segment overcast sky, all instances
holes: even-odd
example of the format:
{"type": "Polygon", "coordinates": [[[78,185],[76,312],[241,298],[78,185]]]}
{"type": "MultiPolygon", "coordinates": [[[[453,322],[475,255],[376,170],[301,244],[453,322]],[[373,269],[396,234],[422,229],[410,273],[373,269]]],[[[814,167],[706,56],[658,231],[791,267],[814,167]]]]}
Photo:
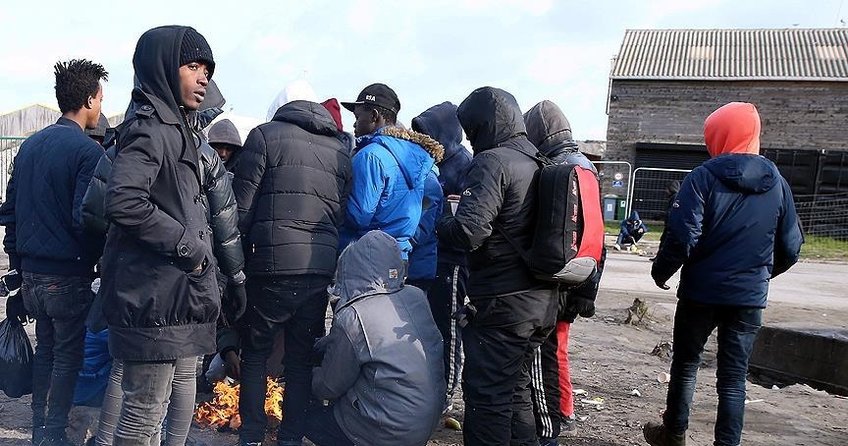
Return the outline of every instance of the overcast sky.
{"type": "MultiPolygon", "coordinates": [[[[843,27],[840,19],[848,21],[846,0],[659,0],[655,1],[451,0],[405,1],[353,0],[317,0],[198,2],[148,0],[144,1],[80,2],[32,0],[3,2],[0,19],[0,112],[8,112],[37,102],[54,107],[52,64],[58,60],[83,57],[102,63],[111,74],[105,89],[104,111],[108,116],[126,109],[132,79],[132,55],[138,36],[151,27],[169,24],[191,25],[208,38],[218,65],[214,76],[234,113],[262,119],[276,94],[288,83],[301,77],[311,83],[318,96],[352,100],[367,83],[384,82],[395,89],[403,105],[399,118],[406,123],[423,110],[447,99],[457,104],[476,87],[490,85],[506,89],[516,96],[523,110],[546,98],[558,103],[570,119],[576,139],[606,139],[605,104],[611,58],[618,52],[625,30],[647,28],[752,28],[843,27]]],[[[350,113],[345,118],[346,125],[353,123],[350,113]]]]}

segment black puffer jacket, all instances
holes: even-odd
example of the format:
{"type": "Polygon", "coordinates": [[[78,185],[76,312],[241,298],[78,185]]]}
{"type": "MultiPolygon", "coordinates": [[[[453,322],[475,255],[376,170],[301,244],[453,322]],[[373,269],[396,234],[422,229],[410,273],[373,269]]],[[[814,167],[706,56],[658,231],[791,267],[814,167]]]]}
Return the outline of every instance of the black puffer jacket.
{"type": "Polygon", "coordinates": [[[144,361],[170,360],[215,352],[216,321],[220,310],[220,299],[206,211],[203,206],[201,181],[202,167],[194,137],[179,106],[179,49],[188,27],[168,26],[145,31],[138,43],[132,60],[140,87],[133,90],[132,98],[139,105],[135,114],[122,125],[116,144],[116,155],[107,184],[105,213],[110,224],[102,261],[103,269],[101,290],[108,324],[110,353],[117,359],[144,361]]]}
{"type": "MultiPolygon", "coordinates": [[[[206,142],[201,142],[198,151],[203,170],[202,177],[204,194],[202,202],[206,208],[208,221],[213,231],[213,251],[222,273],[229,277],[235,277],[244,268],[244,255],[238,227],[238,218],[236,202],[232,189],[232,174],[227,171],[216,152],[206,142]]],[[[105,206],[106,186],[115,156],[114,145],[103,155],[96,168],[83,200],[82,209],[86,230],[92,233],[106,235],[109,224],[105,216],[105,206]]]]}
{"type": "Polygon", "coordinates": [[[468,293],[471,298],[500,295],[553,286],[534,278],[527,266],[504,236],[502,230],[525,249],[529,251],[534,224],[536,191],[535,180],[539,166],[533,158],[537,150],[527,139],[522,115],[514,96],[497,88],[485,87],[476,90],[460,104],[457,114],[475,153],[465,180],[465,187],[455,216],[447,214],[439,223],[438,233],[441,240],[470,251],[468,293]]]}
{"type": "Polygon", "coordinates": [[[233,186],[239,210],[239,226],[248,243],[246,273],[256,275],[283,275],[314,274],[332,277],[335,272],[339,239],[338,228],[343,223],[351,176],[351,161],[348,147],[337,137],[338,131],[331,115],[322,105],[307,101],[293,101],[279,108],[272,121],[259,126],[250,132],[239,157],[233,186]]]}

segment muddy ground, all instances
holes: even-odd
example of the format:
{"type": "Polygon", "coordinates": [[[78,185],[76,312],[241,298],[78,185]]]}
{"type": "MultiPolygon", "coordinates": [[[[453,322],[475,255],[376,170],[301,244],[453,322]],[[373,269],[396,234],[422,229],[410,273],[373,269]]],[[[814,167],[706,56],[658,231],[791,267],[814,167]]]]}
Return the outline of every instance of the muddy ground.
{"type": "MultiPolygon", "coordinates": [[[[576,397],[576,413],[580,420],[576,433],[562,438],[561,444],[604,446],[643,445],[640,427],[647,420],[658,420],[663,407],[667,385],[658,381],[658,375],[669,370],[670,359],[649,354],[659,342],[671,340],[675,294],[654,289],[648,275],[650,263],[645,256],[611,254],[598,300],[595,318],[577,320],[571,332],[572,375],[575,389],[585,390],[586,394],[576,397]],[[648,314],[639,325],[624,324],[627,312],[636,297],[648,303],[648,314]],[[602,406],[580,402],[596,398],[604,400],[602,406]]],[[[848,399],[818,391],[803,385],[794,385],[780,389],[760,386],[749,382],[743,445],[848,445],[848,399]]],[[[820,264],[804,264],[774,282],[771,303],[764,316],[765,323],[787,323],[848,328],[848,300],[842,292],[846,265],[820,264]]],[[[688,440],[691,445],[711,445],[715,405],[715,338],[711,337],[698,377],[698,385],[692,410],[688,440]]],[[[15,400],[0,396],[0,445],[28,445],[29,401],[27,397],[15,400]]],[[[194,426],[190,445],[233,445],[238,441],[236,436],[194,426]]],[[[430,445],[462,445],[461,432],[441,428],[434,435],[430,445]]],[[[78,431],[97,415],[93,410],[75,410],[73,420],[78,431]]],[[[462,420],[462,401],[458,398],[451,415],[462,420]]],[[[5,299],[0,299],[0,307],[4,307],[5,299]]]]}

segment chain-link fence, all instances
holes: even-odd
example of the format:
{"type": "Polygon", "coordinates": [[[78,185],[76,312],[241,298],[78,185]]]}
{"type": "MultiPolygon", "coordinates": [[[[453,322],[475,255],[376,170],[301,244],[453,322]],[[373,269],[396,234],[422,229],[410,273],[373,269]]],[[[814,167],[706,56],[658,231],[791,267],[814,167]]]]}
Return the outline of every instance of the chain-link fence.
{"type": "Polygon", "coordinates": [[[19,146],[27,138],[21,137],[0,136],[0,201],[5,201],[6,197],[6,189],[12,170],[14,157],[16,156],[19,146]]]}
{"type": "Polygon", "coordinates": [[[630,195],[627,202],[627,214],[634,210],[638,212],[641,219],[652,221],[663,221],[667,212],[672,186],[676,181],[678,190],[679,185],[690,171],[682,169],[650,168],[639,167],[633,173],[633,179],[630,189],[630,195]]]}
{"type": "Polygon", "coordinates": [[[839,193],[835,194],[801,195],[795,197],[796,208],[806,236],[825,237],[844,242],[848,242],[848,193],[839,193]]]}

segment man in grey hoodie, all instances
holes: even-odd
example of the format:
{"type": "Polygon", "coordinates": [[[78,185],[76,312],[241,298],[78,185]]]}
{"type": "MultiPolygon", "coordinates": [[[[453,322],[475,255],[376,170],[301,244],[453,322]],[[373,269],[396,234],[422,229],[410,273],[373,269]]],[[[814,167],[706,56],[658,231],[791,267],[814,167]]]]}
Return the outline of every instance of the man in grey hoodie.
{"type": "Polygon", "coordinates": [[[316,397],[334,403],[319,409],[309,417],[306,437],[319,446],[366,444],[374,446],[391,445],[425,445],[440,419],[446,388],[444,373],[442,338],[431,314],[426,298],[421,290],[403,285],[404,267],[399,246],[394,238],[381,231],[371,231],[343,251],[339,260],[334,294],[337,298],[334,321],[330,333],[315,345],[323,357],[321,366],[313,370],[312,388],[316,397]]]}

